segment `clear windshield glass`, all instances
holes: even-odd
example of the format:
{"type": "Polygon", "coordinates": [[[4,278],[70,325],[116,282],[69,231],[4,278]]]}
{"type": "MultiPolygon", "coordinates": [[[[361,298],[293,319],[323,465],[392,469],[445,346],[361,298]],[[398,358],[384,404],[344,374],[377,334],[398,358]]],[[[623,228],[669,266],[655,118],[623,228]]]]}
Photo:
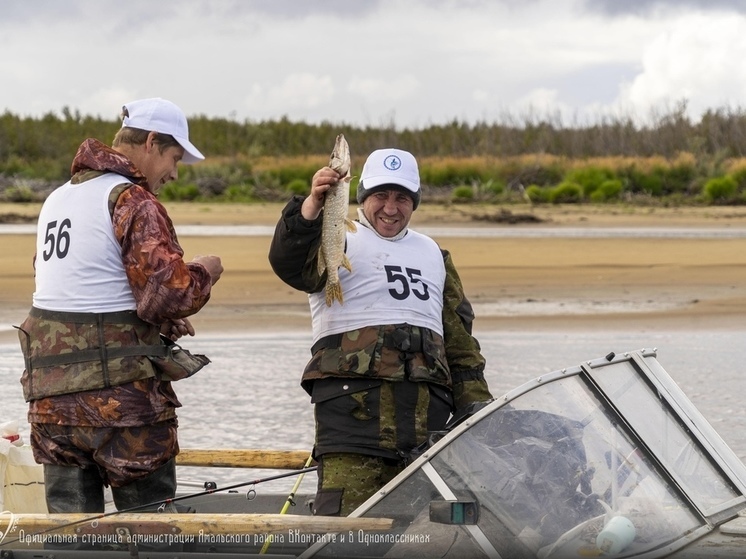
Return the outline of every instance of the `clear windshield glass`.
{"type": "Polygon", "coordinates": [[[702,451],[682,425],[674,419],[669,407],[660,405],[657,394],[647,385],[640,381],[639,375],[631,362],[623,362],[612,367],[602,368],[594,372],[593,378],[611,398],[633,428],[651,448],[654,448],[662,463],[673,473],[688,495],[702,510],[715,509],[731,501],[740,495],[730,482],[719,473],[707,454],[702,451]]]}
{"type": "Polygon", "coordinates": [[[395,519],[395,530],[385,534],[349,533],[345,541],[326,546],[317,556],[357,556],[403,558],[432,557],[532,557],[549,558],[641,553],[673,541],[702,524],[701,520],[667,483],[650,460],[578,376],[571,376],[538,387],[503,406],[465,431],[431,460],[430,465],[415,473],[363,515],[395,519]],[[439,503],[455,499],[479,504],[477,524],[458,525],[432,521],[439,503]]]}
{"type": "Polygon", "coordinates": [[[501,539],[492,537],[508,530],[516,546],[525,548],[526,556],[552,557],[575,556],[601,551],[611,543],[598,536],[615,516],[629,522],[615,521],[610,528],[623,525],[619,534],[611,534],[611,539],[630,539],[623,546],[625,552],[639,552],[668,543],[701,524],[700,520],[659,475],[652,463],[606,411],[601,403],[578,377],[574,376],[556,381],[524,395],[498,410],[466,432],[434,459],[433,464],[451,488],[471,491],[480,504],[480,526],[497,548],[501,539]]]}

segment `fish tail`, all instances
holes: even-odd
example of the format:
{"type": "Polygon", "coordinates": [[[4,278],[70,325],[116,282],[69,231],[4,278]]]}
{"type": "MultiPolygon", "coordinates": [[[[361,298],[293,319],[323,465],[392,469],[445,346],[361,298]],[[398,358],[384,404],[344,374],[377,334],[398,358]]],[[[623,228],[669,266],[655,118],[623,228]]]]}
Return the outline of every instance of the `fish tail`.
{"type": "Polygon", "coordinates": [[[331,307],[334,301],[334,300],[338,300],[342,305],[344,303],[342,291],[340,283],[333,283],[328,281],[326,287],[326,306],[331,307]]]}

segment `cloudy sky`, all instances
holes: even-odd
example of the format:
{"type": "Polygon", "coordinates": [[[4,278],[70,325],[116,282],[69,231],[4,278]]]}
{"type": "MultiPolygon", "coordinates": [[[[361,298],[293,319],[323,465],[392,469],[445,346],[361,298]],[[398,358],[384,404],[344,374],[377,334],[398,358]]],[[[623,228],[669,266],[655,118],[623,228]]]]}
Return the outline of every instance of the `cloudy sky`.
{"type": "Polygon", "coordinates": [[[115,119],[123,102],[142,97],[164,96],[181,106],[187,114],[257,121],[286,117],[293,121],[346,123],[361,126],[421,127],[458,120],[467,123],[516,121],[549,116],[571,126],[625,115],[641,120],[667,112],[685,100],[690,117],[697,119],[705,109],[739,109],[746,105],[746,0],[126,0],[0,0],[0,111],[35,117],[67,107],[83,114],[115,119]]]}

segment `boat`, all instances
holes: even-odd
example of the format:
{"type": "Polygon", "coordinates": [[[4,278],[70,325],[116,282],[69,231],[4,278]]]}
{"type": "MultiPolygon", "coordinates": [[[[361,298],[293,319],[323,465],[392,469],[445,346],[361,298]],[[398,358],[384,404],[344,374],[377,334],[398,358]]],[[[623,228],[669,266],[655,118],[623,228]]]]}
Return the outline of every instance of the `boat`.
{"type": "MultiPolygon", "coordinates": [[[[207,487],[195,493],[180,490],[177,498],[198,512],[185,514],[162,512],[113,512],[97,515],[2,514],[0,526],[0,559],[87,557],[83,549],[65,549],[65,538],[103,542],[91,548],[96,559],[127,557],[230,559],[235,557],[310,558],[423,558],[560,559],[584,557],[693,558],[746,556],[746,468],[657,360],[657,350],[648,348],[607,355],[540,376],[456,420],[416,454],[408,467],[346,518],[313,517],[306,503],[313,496],[296,494],[297,481],[289,495],[260,495],[262,478],[238,488],[207,487]],[[256,498],[242,492],[248,486],[256,498]]],[[[179,456],[179,465],[273,466],[290,480],[313,473],[306,451],[186,450],[179,456]]]]}

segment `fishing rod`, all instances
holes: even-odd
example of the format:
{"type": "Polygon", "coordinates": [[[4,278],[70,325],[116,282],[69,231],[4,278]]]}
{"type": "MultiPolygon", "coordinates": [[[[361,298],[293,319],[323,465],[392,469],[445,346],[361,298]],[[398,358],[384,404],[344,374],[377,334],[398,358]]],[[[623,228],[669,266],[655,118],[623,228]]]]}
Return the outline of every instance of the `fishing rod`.
{"type": "MultiPolygon", "coordinates": [[[[308,458],[304,466],[304,469],[300,471],[299,475],[288,496],[279,514],[285,514],[290,506],[295,506],[294,498],[304,477],[306,470],[314,468],[308,468],[313,460],[313,453],[311,453],[308,458]]],[[[270,534],[260,551],[261,555],[265,554],[274,539],[270,534]]]]}
{"type": "MultiPolygon", "coordinates": [[[[33,534],[27,535],[27,537],[35,537],[59,530],[113,516],[136,511],[147,508],[156,508],[159,513],[163,511],[166,506],[173,503],[185,500],[254,485],[297,475],[303,476],[306,473],[317,470],[317,466],[305,467],[299,470],[295,470],[231,485],[222,487],[210,487],[203,491],[174,497],[136,506],[95,515],[82,519],[64,524],[58,525],[33,534]]],[[[18,542],[20,538],[16,537],[5,541],[0,538],[0,548],[9,544],[18,542]]]]}

